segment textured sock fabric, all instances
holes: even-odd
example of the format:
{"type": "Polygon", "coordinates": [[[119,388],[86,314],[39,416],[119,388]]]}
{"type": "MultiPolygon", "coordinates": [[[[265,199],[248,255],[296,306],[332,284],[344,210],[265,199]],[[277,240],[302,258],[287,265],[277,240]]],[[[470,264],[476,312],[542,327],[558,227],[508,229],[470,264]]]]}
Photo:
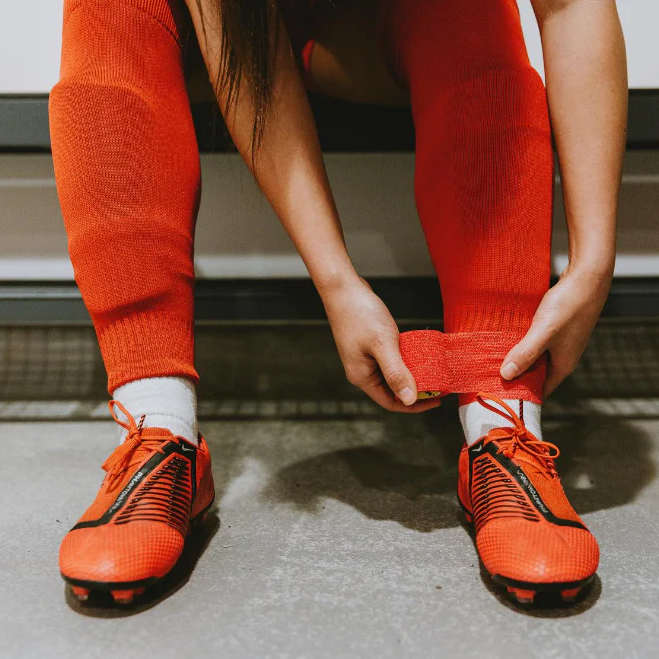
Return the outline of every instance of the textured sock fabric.
{"type": "Polygon", "coordinates": [[[401,333],[399,339],[401,356],[413,374],[419,391],[439,392],[443,395],[459,392],[459,405],[475,400],[474,390],[494,393],[500,397],[521,398],[535,402],[541,402],[540,396],[546,372],[543,361],[539,360],[521,377],[507,382],[499,376],[499,368],[505,356],[515,342],[522,338],[523,334],[506,330],[450,333],[433,330],[415,330],[401,333]]]}
{"type": "Polygon", "coordinates": [[[193,239],[200,184],[199,156],[183,74],[180,30],[183,25],[179,2],[163,0],[65,0],[61,76],[50,95],[49,112],[54,170],[75,278],[93,322],[108,375],[108,392],[129,381],[152,376],[182,376],[198,379],[193,363],[193,239]]]}
{"type": "Polygon", "coordinates": [[[415,190],[418,211],[441,289],[446,340],[427,333],[401,338],[402,348],[412,344],[426,356],[419,360],[409,351],[402,353],[415,378],[420,367],[429,367],[428,354],[450,341],[451,377],[435,372],[436,388],[460,393],[460,403],[468,403],[467,393],[484,389],[499,396],[541,402],[547,357],[545,353],[536,363],[536,369],[508,383],[499,376],[499,367],[507,351],[527,332],[538,304],[549,287],[552,202],[553,160],[546,93],[541,79],[528,60],[515,0],[387,0],[382,36],[393,74],[409,87],[416,137],[415,190]],[[419,345],[432,339],[426,350],[419,345]],[[499,345],[493,353],[493,336],[499,345]]]}
{"type": "MultiPolygon", "coordinates": [[[[193,443],[198,444],[197,411],[196,389],[193,381],[187,378],[173,377],[154,377],[140,379],[124,384],[112,392],[112,397],[120,402],[137,421],[144,415],[143,427],[161,427],[169,429],[174,435],[179,435],[193,443]]],[[[127,421],[120,409],[115,407],[119,420],[127,421]]],[[[120,443],[125,438],[126,429],[120,428],[120,443]]]]}
{"type": "MultiPolygon", "coordinates": [[[[461,424],[464,432],[466,444],[470,446],[476,442],[491,429],[509,425],[502,416],[485,407],[478,400],[459,406],[458,411],[461,424]]],[[[519,399],[503,399],[520,417],[529,431],[538,439],[542,441],[541,422],[541,404],[519,399]]],[[[489,401],[494,407],[500,407],[493,401],[489,401]]]]}

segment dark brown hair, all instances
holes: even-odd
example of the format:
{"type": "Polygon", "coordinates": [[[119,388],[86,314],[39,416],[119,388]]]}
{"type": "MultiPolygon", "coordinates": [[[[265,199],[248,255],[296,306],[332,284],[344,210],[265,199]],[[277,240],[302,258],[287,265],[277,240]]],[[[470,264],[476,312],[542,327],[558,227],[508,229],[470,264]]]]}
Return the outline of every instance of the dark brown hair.
{"type": "MultiPolygon", "coordinates": [[[[273,61],[279,37],[279,13],[276,0],[216,0],[221,19],[222,39],[218,77],[215,83],[215,91],[222,90],[226,92],[226,105],[223,109],[226,113],[236,101],[243,75],[248,82],[248,86],[254,110],[251,145],[252,162],[253,166],[256,152],[261,143],[272,94],[273,78],[273,61]]],[[[200,0],[196,1],[201,11],[200,0]]]]}

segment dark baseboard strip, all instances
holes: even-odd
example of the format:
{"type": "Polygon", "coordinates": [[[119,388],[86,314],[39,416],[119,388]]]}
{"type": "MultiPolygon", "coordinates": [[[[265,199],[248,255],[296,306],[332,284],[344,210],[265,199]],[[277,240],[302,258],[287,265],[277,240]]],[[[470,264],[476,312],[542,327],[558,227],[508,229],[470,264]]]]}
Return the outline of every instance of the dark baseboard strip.
{"type": "MultiPolygon", "coordinates": [[[[395,108],[351,103],[311,93],[310,100],[315,117],[323,151],[359,152],[364,151],[414,151],[414,130],[410,111],[406,108],[395,108]]],[[[41,152],[50,150],[48,120],[48,95],[0,95],[0,152],[41,152]]],[[[659,89],[629,90],[628,149],[659,148],[659,89]]],[[[221,117],[212,103],[193,104],[192,111],[201,152],[221,152],[234,150],[226,134],[221,117]]]]}
{"type": "Polygon", "coordinates": [[[0,97],[0,150],[4,151],[35,152],[50,150],[50,139],[48,119],[48,97],[43,95],[26,96],[6,95],[0,97]]]}
{"type": "Polygon", "coordinates": [[[628,117],[627,149],[642,149],[659,148],[659,89],[648,89],[646,90],[630,90],[629,96],[628,117]]]}
{"type": "MultiPolygon", "coordinates": [[[[306,279],[223,279],[198,281],[195,294],[196,318],[198,322],[213,323],[237,322],[258,323],[324,322],[325,316],[322,304],[310,280],[306,279]]],[[[0,324],[17,326],[27,324],[89,324],[90,320],[77,288],[73,282],[0,282],[0,324]]],[[[368,279],[374,289],[387,305],[397,320],[438,323],[442,317],[442,304],[438,285],[434,277],[378,277],[368,279]]],[[[637,318],[642,319],[659,319],[659,277],[615,278],[602,316],[611,319],[637,318]]]]}

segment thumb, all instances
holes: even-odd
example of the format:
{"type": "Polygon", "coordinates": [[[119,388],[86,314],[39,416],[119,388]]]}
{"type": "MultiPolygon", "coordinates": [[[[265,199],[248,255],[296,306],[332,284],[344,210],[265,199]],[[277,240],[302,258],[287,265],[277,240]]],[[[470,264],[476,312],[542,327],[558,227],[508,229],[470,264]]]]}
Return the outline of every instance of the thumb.
{"type": "Polygon", "coordinates": [[[411,373],[405,364],[400,354],[398,341],[396,336],[396,340],[389,342],[373,352],[373,356],[377,362],[381,373],[387,384],[396,397],[407,406],[413,405],[417,399],[417,390],[416,383],[411,373]]]}
{"type": "Polygon", "coordinates": [[[508,353],[504,359],[500,371],[500,376],[507,380],[510,380],[518,376],[531,367],[547,348],[547,345],[551,337],[549,333],[532,327],[527,333],[522,340],[517,343],[508,353]]]}

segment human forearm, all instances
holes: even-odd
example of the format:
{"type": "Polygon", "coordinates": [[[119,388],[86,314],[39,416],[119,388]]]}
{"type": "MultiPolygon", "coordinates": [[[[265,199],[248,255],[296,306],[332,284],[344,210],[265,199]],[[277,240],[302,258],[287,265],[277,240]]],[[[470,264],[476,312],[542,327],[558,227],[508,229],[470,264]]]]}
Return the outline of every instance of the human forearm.
{"type": "MultiPolygon", "coordinates": [[[[250,82],[244,75],[240,82],[237,100],[224,115],[228,129],[237,148],[254,174],[257,181],[296,246],[321,294],[339,284],[358,281],[346,250],[340,224],[324,166],[314,121],[292,51],[284,23],[280,19],[278,48],[274,58],[272,95],[261,143],[253,164],[251,148],[252,130],[255,112],[249,87],[250,82]]],[[[203,15],[193,1],[189,5],[211,81],[217,80],[220,62],[221,32],[216,0],[204,0],[201,4],[203,15]],[[206,32],[201,26],[202,14],[206,32]]],[[[226,104],[226,89],[217,89],[219,105],[224,111],[226,104]]]]}
{"type": "Polygon", "coordinates": [[[612,274],[615,256],[616,213],[622,160],[624,151],[627,110],[627,80],[624,42],[614,0],[534,0],[534,5],[542,37],[548,99],[554,135],[559,158],[569,237],[569,268],[589,272],[607,277],[612,274]]]}
{"type": "Polygon", "coordinates": [[[509,351],[502,363],[502,376],[509,380],[528,370],[543,353],[548,352],[550,358],[542,396],[546,398],[574,369],[585,349],[607,298],[615,261],[616,213],[621,168],[625,139],[627,89],[625,51],[614,0],[532,0],[542,35],[548,98],[553,131],[559,156],[569,237],[569,263],[556,284],[547,291],[535,312],[532,324],[523,339],[509,351]],[[509,373],[505,367],[509,364],[515,365],[509,373]]]}

